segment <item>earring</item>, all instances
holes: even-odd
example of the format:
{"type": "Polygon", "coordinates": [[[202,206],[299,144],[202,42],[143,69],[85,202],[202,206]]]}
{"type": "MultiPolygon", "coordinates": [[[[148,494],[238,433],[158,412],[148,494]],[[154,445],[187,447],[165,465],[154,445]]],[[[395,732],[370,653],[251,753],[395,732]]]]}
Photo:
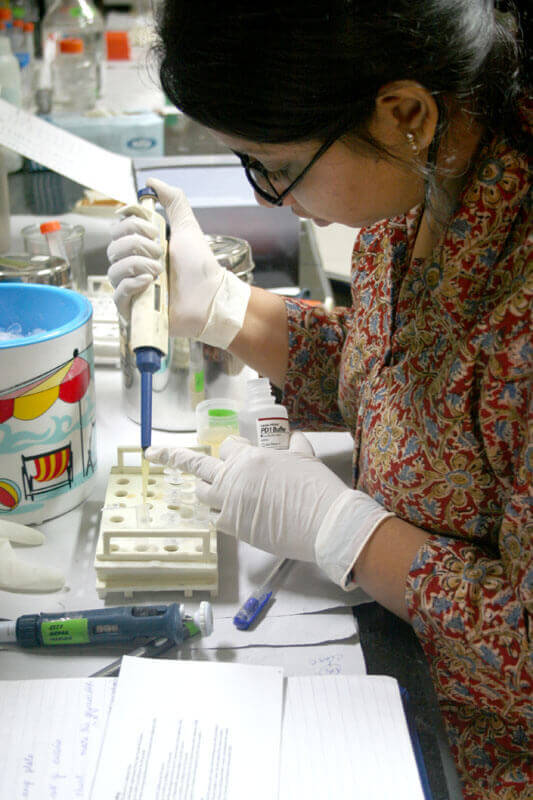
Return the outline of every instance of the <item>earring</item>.
{"type": "Polygon", "coordinates": [[[409,130],[406,134],[406,138],[412,150],[414,155],[418,155],[420,151],[419,147],[415,139],[414,134],[410,131],[409,130]]]}

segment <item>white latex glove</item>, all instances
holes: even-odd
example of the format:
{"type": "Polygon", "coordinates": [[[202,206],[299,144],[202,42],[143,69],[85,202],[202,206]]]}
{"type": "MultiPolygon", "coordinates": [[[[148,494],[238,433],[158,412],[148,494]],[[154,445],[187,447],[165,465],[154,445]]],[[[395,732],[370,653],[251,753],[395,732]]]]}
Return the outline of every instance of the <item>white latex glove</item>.
{"type": "Polygon", "coordinates": [[[149,448],[145,456],[154,463],[166,464],[193,474],[200,479],[196,489],[199,500],[220,511],[217,529],[280,557],[316,562],[333,581],[345,589],[355,588],[350,575],[353,566],[367,541],[384,519],[393,515],[364,493],[350,489],[315,456],[293,451],[299,442],[294,436],[290,439],[293,450],[274,450],[252,446],[247,440],[230,436],[220,447],[220,459],[183,448],[149,448]]]}
{"type": "MultiPolygon", "coordinates": [[[[226,349],[242,327],[250,294],[250,286],[218,263],[192,211],[184,192],[156,179],[149,179],[146,184],[154,189],[166,213],[171,232],[168,252],[170,292],[169,325],[170,335],[197,339],[207,344],[226,349]]],[[[122,316],[128,318],[132,298],[144,289],[162,268],[159,259],[161,252],[157,230],[146,218],[146,210],[139,205],[120,210],[125,217],[112,228],[112,241],[107,250],[108,259],[111,265],[107,275],[115,290],[115,301],[122,316]]]]}
{"type": "Polygon", "coordinates": [[[31,564],[18,558],[11,546],[10,541],[26,545],[41,545],[44,541],[44,536],[40,531],[20,524],[5,520],[0,520],[0,589],[11,591],[42,592],[54,591],[63,587],[65,580],[60,571],[54,568],[31,564]]]}

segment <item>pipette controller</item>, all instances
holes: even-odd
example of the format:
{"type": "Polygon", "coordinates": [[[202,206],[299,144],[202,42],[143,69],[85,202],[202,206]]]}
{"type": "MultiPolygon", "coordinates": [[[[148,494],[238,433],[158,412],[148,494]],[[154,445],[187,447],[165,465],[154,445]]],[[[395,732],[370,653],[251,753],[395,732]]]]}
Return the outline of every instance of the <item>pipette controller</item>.
{"type": "Polygon", "coordinates": [[[0,643],[15,643],[26,648],[65,645],[105,645],[125,643],[140,639],[153,639],[162,636],[177,645],[198,632],[206,636],[213,631],[213,617],[211,603],[203,601],[194,615],[190,616],[185,614],[183,605],[178,604],[142,606],[124,606],[78,611],[54,613],[26,614],[13,621],[0,621],[0,643]]]}
{"type": "Polygon", "coordinates": [[[152,375],[160,369],[162,360],[168,353],[168,292],[167,259],[166,224],[164,217],[155,211],[157,196],[154,190],[148,187],[138,191],[139,206],[130,206],[128,211],[134,213],[150,222],[158,229],[161,252],[162,271],[142,292],[133,299],[131,309],[130,336],[131,347],[136,355],[136,363],[141,375],[141,445],[143,452],[151,445],[152,417],[152,375]]]}

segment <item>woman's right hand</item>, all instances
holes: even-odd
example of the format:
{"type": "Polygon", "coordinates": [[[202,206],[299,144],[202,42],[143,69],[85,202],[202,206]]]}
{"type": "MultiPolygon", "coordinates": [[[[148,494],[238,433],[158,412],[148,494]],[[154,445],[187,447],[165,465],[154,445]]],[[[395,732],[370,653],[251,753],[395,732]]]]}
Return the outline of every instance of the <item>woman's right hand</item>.
{"type": "MultiPolygon", "coordinates": [[[[170,290],[169,325],[170,335],[193,338],[226,350],[242,327],[250,294],[250,287],[217,262],[182,190],[170,186],[156,179],[149,179],[146,184],[154,189],[165,211],[170,227],[170,238],[168,250],[168,263],[170,290]]],[[[144,289],[161,270],[161,249],[156,228],[146,219],[142,208],[129,206],[124,216],[112,230],[112,241],[106,252],[110,263],[108,277],[115,290],[115,301],[120,314],[128,319],[132,299],[144,289]]]]}

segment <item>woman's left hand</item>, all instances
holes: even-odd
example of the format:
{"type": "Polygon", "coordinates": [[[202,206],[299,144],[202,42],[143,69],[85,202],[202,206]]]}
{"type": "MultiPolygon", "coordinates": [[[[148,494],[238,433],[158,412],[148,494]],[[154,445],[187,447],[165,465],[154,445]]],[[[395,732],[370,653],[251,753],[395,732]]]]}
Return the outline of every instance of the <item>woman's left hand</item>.
{"type": "Polygon", "coordinates": [[[149,448],[145,455],[151,462],[173,466],[198,477],[197,494],[199,500],[220,512],[216,528],[280,557],[316,562],[336,582],[346,588],[352,567],[360,551],[379,523],[390,515],[384,508],[362,492],[350,489],[314,455],[294,451],[302,448],[302,434],[292,434],[290,450],[263,449],[253,446],[245,439],[230,437],[221,445],[220,459],[183,448],[149,448]]]}

